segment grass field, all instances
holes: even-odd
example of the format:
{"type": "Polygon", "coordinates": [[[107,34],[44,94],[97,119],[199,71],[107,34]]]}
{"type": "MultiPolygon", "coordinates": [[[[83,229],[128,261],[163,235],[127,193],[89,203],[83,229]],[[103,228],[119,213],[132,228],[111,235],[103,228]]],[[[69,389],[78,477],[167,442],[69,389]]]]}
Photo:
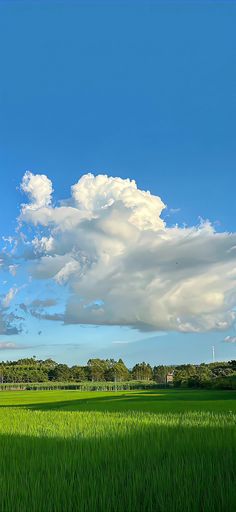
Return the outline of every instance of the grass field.
{"type": "Polygon", "coordinates": [[[0,392],[0,512],[6,512],[153,512],[226,512],[236,510],[236,392],[230,391],[186,390],[168,390],[115,392],[46,391],[0,392]]]}

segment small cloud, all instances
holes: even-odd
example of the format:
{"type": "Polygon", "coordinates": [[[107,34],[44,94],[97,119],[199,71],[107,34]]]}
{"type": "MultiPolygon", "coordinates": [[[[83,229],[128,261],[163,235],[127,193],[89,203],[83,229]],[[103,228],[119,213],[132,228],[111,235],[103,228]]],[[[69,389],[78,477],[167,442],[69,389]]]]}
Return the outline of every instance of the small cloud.
{"type": "Polygon", "coordinates": [[[13,311],[9,312],[9,311],[6,307],[4,308],[2,304],[2,308],[0,305],[0,335],[8,335],[6,336],[19,334],[22,330],[22,324],[18,322],[20,322],[24,319],[13,312],[13,311]]]}
{"type": "Polygon", "coordinates": [[[112,344],[119,345],[123,345],[128,344],[133,342],[127,341],[121,341],[117,340],[119,341],[113,341],[112,344]]]}
{"type": "Polygon", "coordinates": [[[18,350],[16,351],[26,350],[34,348],[39,348],[43,346],[44,345],[32,345],[18,344],[14,342],[10,342],[4,341],[5,342],[0,342],[0,351],[9,350],[18,350]]]}
{"type": "Polygon", "coordinates": [[[19,303],[19,308],[26,313],[28,312],[28,308],[27,308],[26,304],[22,303],[20,305],[19,303]]]}
{"type": "Polygon", "coordinates": [[[19,348],[17,344],[12,342],[0,342],[0,350],[14,350],[19,348]]]}
{"type": "Polygon", "coordinates": [[[14,242],[14,238],[10,236],[7,237],[3,236],[2,239],[3,241],[8,243],[11,244],[14,242]]]}
{"type": "Polygon", "coordinates": [[[47,176],[38,174],[34,175],[29,171],[27,171],[24,176],[21,184],[21,188],[24,193],[27,194],[30,200],[30,204],[26,205],[22,205],[25,210],[29,209],[30,210],[36,210],[39,208],[50,206],[51,202],[51,198],[53,190],[51,180],[47,176]]]}
{"type": "Polygon", "coordinates": [[[64,320],[64,314],[62,313],[56,313],[50,314],[46,312],[37,311],[35,310],[31,310],[30,312],[32,316],[40,320],[45,320],[63,322],[64,320]]]}
{"type": "Polygon", "coordinates": [[[53,299],[47,299],[41,300],[37,299],[33,301],[30,306],[33,308],[40,308],[51,307],[57,305],[57,300],[53,299]]]}
{"type": "MultiPolygon", "coordinates": [[[[62,313],[49,313],[44,309],[46,308],[55,307],[53,306],[57,305],[58,301],[54,299],[46,299],[42,300],[36,299],[27,306],[27,305],[23,303],[19,304],[19,308],[25,313],[29,313],[34,317],[40,320],[45,320],[58,321],[63,322],[64,320],[64,314],[62,313]]],[[[38,334],[40,335],[43,331],[39,331],[38,334]]]]}
{"type": "Polygon", "coordinates": [[[229,253],[234,251],[235,253],[236,251],[236,245],[233,246],[229,249],[226,251],[229,253]]]}
{"type": "Polygon", "coordinates": [[[2,306],[7,309],[10,305],[10,304],[14,298],[18,291],[18,289],[16,288],[10,288],[10,289],[2,301],[2,306]]]}
{"type": "Polygon", "coordinates": [[[16,264],[10,264],[8,268],[10,273],[12,276],[16,276],[18,265],[16,264]]]}
{"type": "Polygon", "coordinates": [[[170,208],[169,211],[170,214],[176,214],[180,212],[182,210],[179,208],[170,208]]]}
{"type": "Polygon", "coordinates": [[[227,336],[224,338],[224,342],[229,343],[236,343],[236,336],[227,336]]]}

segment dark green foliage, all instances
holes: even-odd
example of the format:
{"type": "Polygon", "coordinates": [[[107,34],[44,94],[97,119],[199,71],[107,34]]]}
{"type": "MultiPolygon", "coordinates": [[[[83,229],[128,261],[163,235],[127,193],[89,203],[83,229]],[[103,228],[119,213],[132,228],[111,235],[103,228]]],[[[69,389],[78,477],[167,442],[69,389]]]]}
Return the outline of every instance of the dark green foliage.
{"type": "Polygon", "coordinates": [[[141,362],[143,363],[138,363],[133,367],[132,372],[132,376],[134,380],[152,380],[153,376],[153,372],[151,367],[150,364],[149,364],[145,362],[141,362]]]}
{"type": "Polygon", "coordinates": [[[52,369],[50,369],[48,374],[49,380],[63,381],[67,381],[71,379],[71,371],[69,367],[65,364],[58,364],[52,369]]]}
{"type": "Polygon", "coordinates": [[[194,388],[198,387],[207,388],[212,388],[216,387],[224,389],[224,387],[227,389],[235,389],[235,382],[234,377],[236,377],[236,365],[234,360],[229,362],[220,362],[207,364],[195,365],[184,365],[176,367],[174,373],[174,385],[177,387],[187,387],[194,388]]]}
{"type": "MultiPolygon", "coordinates": [[[[65,383],[85,383],[89,381],[93,383],[100,382],[105,382],[124,383],[130,380],[139,381],[155,381],[156,385],[161,387],[168,385],[167,376],[173,373],[173,383],[175,387],[204,388],[210,388],[235,389],[236,373],[236,361],[223,362],[195,365],[190,364],[184,365],[162,365],[151,367],[147,362],[137,363],[130,371],[121,358],[117,361],[110,359],[103,360],[98,358],[90,359],[86,366],[76,365],[70,367],[65,364],[60,364],[50,359],[38,360],[34,357],[32,358],[27,358],[16,361],[9,361],[0,363],[0,384],[18,384],[23,383],[27,384],[36,383],[56,382],[65,383]]],[[[124,385],[121,389],[128,389],[124,385]]]]}
{"type": "Polygon", "coordinates": [[[84,382],[88,380],[88,373],[84,367],[82,366],[73,366],[71,369],[71,375],[74,381],[79,382],[84,382]]]}
{"type": "Polygon", "coordinates": [[[166,383],[166,379],[168,374],[173,371],[175,367],[173,366],[168,366],[161,365],[157,366],[154,366],[153,371],[153,380],[156,382],[161,385],[165,385],[166,383]]]}
{"type": "Polygon", "coordinates": [[[111,381],[119,382],[121,381],[125,381],[129,380],[130,376],[129,370],[127,368],[121,358],[120,360],[119,358],[118,362],[111,360],[112,362],[107,370],[106,369],[105,376],[106,380],[111,381]]]}
{"type": "Polygon", "coordinates": [[[90,359],[87,364],[89,369],[89,380],[94,381],[101,381],[105,380],[105,374],[108,367],[108,365],[106,361],[99,359],[90,359]]]}

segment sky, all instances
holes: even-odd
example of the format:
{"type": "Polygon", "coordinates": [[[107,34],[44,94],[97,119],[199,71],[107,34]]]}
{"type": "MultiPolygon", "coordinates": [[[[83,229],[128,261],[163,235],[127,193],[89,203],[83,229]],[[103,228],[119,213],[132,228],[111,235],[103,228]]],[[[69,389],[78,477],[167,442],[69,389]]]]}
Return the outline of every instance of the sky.
{"type": "Polygon", "coordinates": [[[142,360],[155,364],[211,361],[213,344],[218,361],[236,358],[236,336],[235,323],[236,289],[235,283],[236,211],[235,193],[236,169],[235,121],[236,117],[236,6],[235,2],[169,1],[68,1],[64,2],[48,1],[0,1],[0,234],[1,238],[0,297],[0,359],[14,359],[36,355],[39,359],[48,357],[71,364],[84,364],[91,357],[121,357],[130,366],[142,360]]]}

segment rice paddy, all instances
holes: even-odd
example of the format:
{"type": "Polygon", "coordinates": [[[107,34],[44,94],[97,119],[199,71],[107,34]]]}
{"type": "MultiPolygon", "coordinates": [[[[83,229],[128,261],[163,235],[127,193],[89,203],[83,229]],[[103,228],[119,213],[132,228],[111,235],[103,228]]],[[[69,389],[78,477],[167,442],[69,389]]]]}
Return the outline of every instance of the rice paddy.
{"type": "Polygon", "coordinates": [[[182,390],[167,389],[153,391],[107,392],[51,391],[0,392],[0,512],[144,512],[211,512],[215,511],[222,512],[236,509],[236,393],[232,391],[182,390]]]}

